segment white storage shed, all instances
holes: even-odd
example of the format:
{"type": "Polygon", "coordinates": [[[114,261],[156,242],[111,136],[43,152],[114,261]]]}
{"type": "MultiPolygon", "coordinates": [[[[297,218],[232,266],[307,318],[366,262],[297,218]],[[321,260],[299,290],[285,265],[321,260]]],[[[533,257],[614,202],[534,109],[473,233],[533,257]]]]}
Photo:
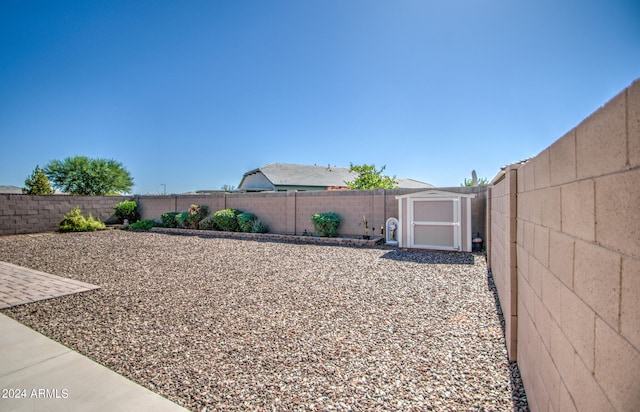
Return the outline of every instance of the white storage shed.
{"type": "Polygon", "coordinates": [[[398,201],[399,223],[397,237],[400,247],[407,248],[458,251],[470,252],[472,248],[471,213],[471,199],[475,198],[476,194],[467,194],[437,190],[428,190],[395,197],[398,201]]]}

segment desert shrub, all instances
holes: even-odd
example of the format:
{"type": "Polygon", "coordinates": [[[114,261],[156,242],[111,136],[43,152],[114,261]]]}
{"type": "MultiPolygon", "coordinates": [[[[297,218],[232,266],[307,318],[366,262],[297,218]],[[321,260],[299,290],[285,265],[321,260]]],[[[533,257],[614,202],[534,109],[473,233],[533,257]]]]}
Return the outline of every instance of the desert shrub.
{"type": "Polygon", "coordinates": [[[143,219],[145,220],[140,220],[131,224],[127,227],[130,230],[148,230],[152,228],[153,227],[157,227],[162,225],[162,224],[154,220],[150,219],[143,219]]]}
{"type": "Polygon", "coordinates": [[[209,215],[210,211],[209,207],[205,205],[200,205],[192,204],[187,212],[188,214],[187,222],[189,227],[196,228],[196,230],[199,226],[200,221],[209,215]]]}
{"type": "Polygon", "coordinates": [[[243,212],[235,209],[223,209],[225,210],[220,210],[214,213],[214,219],[216,223],[221,230],[226,231],[236,232],[240,230],[239,224],[238,223],[237,216],[243,212]]]}
{"type": "Polygon", "coordinates": [[[314,226],[315,232],[322,236],[333,237],[337,236],[337,229],[341,221],[340,216],[335,213],[331,212],[325,213],[319,213],[312,215],[311,220],[314,226]]]}
{"type": "Polygon", "coordinates": [[[176,227],[181,228],[187,228],[189,227],[189,223],[188,221],[189,217],[189,213],[185,211],[179,213],[175,216],[176,226],[176,227]]]}
{"type": "Polygon", "coordinates": [[[137,204],[135,201],[123,201],[115,205],[115,214],[121,224],[126,218],[130,224],[136,222],[140,219],[140,216],[137,204]]]}
{"type": "Polygon", "coordinates": [[[266,224],[263,222],[259,220],[256,220],[253,225],[252,232],[253,233],[266,233],[268,232],[268,228],[266,224]]]}
{"type": "Polygon", "coordinates": [[[237,219],[240,231],[249,233],[253,231],[253,227],[257,217],[254,213],[245,212],[237,215],[237,219]]]}
{"type": "Polygon", "coordinates": [[[66,214],[59,225],[59,230],[62,232],[73,232],[94,231],[105,227],[104,223],[94,219],[91,214],[86,218],[83,216],[79,207],[76,207],[66,214]]]}
{"type": "Polygon", "coordinates": [[[162,213],[161,218],[162,226],[168,228],[173,228],[177,227],[177,225],[176,216],[180,213],[176,212],[168,212],[163,214],[162,213]]]}
{"type": "Polygon", "coordinates": [[[215,221],[214,216],[210,216],[205,218],[199,222],[199,229],[204,230],[220,230],[220,229],[215,221]]]}

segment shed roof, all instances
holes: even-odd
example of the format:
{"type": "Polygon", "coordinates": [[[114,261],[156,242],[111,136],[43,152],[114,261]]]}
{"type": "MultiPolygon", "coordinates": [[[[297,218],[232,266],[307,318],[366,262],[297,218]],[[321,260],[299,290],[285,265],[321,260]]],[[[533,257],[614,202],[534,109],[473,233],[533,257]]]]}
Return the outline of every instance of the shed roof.
{"type": "Polygon", "coordinates": [[[432,190],[421,191],[398,196],[396,196],[396,199],[415,198],[435,198],[456,197],[475,198],[477,194],[469,194],[451,191],[439,190],[432,189],[432,190]]]}

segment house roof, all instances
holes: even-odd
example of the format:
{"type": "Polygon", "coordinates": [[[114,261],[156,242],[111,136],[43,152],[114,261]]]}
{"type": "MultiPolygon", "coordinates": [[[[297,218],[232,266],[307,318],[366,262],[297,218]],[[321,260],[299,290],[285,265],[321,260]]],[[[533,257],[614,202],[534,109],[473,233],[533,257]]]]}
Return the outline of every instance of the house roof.
{"type": "Polygon", "coordinates": [[[395,178],[398,183],[398,188],[409,189],[415,189],[426,188],[424,189],[436,187],[430,184],[412,179],[402,178],[395,178]]]}
{"type": "Polygon", "coordinates": [[[0,185],[0,193],[7,194],[21,194],[22,192],[22,188],[15,186],[0,185]]]}
{"type": "Polygon", "coordinates": [[[246,176],[258,173],[262,173],[274,186],[316,186],[320,187],[339,186],[346,186],[345,181],[353,180],[357,175],[351,172],[346,168],[331,166],[306,165],[279,163],[272,163],[265,166],[246,172],[243,177],[243,182],[246,176]]]}
{"type": "MultiPolygon", "coordinates": [[[[354,180],[358,174],[354,172],[350,172],[349,168],[333,166],[303,165],[299,164],[277,163],[272,163],[244,173],[239,189],[252,189],[244,187],[245,181],[249,181],[248,177],[259,174],[263,176],[275,187],[292,186],[317,187],[322,188],[338,186],[339,187],[347,187],[345,182],[354,180]]],[[[412,179],[400,178],[396,178],[398,184],[398,188],[415,189],[424,188],[426,189],[435,187],[433,185],[412,179]]]]}

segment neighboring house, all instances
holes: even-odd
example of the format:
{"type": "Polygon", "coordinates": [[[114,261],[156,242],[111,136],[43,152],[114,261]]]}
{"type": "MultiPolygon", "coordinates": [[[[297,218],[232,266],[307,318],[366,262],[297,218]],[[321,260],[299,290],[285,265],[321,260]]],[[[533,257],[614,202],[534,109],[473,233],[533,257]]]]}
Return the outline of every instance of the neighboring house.
{"type": "MultiPolygon", "coordinates": [[[[344,188],[348,187],[345,182],[354,180],[357,174],[352,172],[347,168],[332,166],[305,165],[278,163],[272,163],[245,173],[238,187],[238,191],[281,191],[296,190],[300,191],[313,190],[326,190],[331,187],[344,188]]],[[[400,188],[434,188],[432,185],[411,179],[397,179],[400,188]]]]}
{"type": "Polygon", "coordinates": [[[421,189],[436,188],[433,185],[423,182],[412,179],[402,178],[395,178],[398,183],[398,188],[407,189],[421,189]]]}
{"type": "Polygon", "coordinates": [[[301,191],[308,190],[325,190],[329,187],[346,187],[345,181],[353,180],[357,175],[350,172],[348,168],[325,166],[272,163],[265,166],[246,172],[243,177],[238,187],[238,191],[278,191],[297,190],[301,191]]]}
{"type": "Polygon", "coordinates": [[[14,186],[10,186],[0,185],[0,194],[21,194],[22,192],[22,188],[14,186]]]}

